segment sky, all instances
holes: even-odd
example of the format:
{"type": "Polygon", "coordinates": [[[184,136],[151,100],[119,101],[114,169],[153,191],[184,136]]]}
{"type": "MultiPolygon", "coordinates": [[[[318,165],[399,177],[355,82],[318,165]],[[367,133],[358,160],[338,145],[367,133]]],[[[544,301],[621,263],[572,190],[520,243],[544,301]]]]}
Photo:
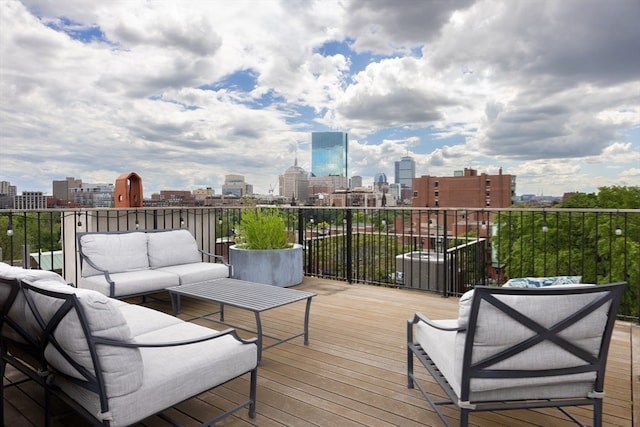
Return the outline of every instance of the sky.
{"type": "Polygon", "coordinates": [[[393,183],[395,162],[408,155],[416,160],[416,175],[452,176],[457,169],[474,168],[480,173],[516,175],[516,194],[557,195],[572,191],[595,192],[602,186],[640,186],[640,1],[636,0],[238,0],[119,0],[104,2],[89,0],[0,0],[0,181],[8,181],[22,191],[52,192],[52,181],[73,177],[87,183],[115,183],[117,176],[134,172],[142,177],[145,198],[162,190],[191,190],[210,187],[219,195],[226,174],[240,174],[259,193],[278,192],[278,177],[295,163],[310,172],[312,131],[343,131],[349,134],[349,176],[360,175],[369,186],[380,171],[393,183]]]}

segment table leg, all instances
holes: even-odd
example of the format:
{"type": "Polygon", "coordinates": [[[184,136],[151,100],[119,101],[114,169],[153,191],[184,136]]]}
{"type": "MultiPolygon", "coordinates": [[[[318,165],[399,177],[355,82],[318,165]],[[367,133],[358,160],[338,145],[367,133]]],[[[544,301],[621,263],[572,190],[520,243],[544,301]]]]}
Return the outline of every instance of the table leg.
{"type": "Polygon", "coordinates": [[[263,343],[263,336],[260,316],[260,312],[256,310],[255,315],[256,320],[257,338],[257,345],[258,349],[257,362],[259,365],[261,362],[262,351],[263,343]]]}
{"type": "Polygon", "coordinates": [[[172,307],[172,311],[174,316],[177,316],[180,312],[181,307],[180,306],[180,295],[170,292],[170,295],[172,307]]]}
{"type": "Polygon", "coordinates": [[[308,327],[309,321],[309,314],[310,310],[311,300],[312,297],[307,298],[307,299],[305,311],[304,326],[304,345],[308,345],[309,337],[308,327]]]}
{"type": "Polygon", "coordinates": [[[224,304],[220,303],[220,319],[223,323],[224,321],[224,304]]]}

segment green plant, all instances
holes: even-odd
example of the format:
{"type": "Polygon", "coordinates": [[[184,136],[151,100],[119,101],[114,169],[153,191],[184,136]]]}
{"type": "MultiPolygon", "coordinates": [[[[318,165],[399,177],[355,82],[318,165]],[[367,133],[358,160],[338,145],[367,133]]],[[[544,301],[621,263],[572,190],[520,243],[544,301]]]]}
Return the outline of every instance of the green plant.
{"type": "Polygon", "coordinates": [[[236,246],[243,249],[255,249],[259,250],[274,249],[281,249],[293,247],[288,240],[287,232],[285,224],[277,209],[267,208],[247,208],[242,211],[240,223],[236,226],[236,237],[235,235],[236,246]]]}

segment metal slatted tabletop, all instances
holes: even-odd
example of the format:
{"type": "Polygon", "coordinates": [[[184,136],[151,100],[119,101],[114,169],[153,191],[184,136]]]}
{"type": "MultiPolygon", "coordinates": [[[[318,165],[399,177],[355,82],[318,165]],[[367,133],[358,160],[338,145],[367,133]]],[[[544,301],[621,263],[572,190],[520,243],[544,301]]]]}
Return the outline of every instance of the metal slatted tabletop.
{"type": "Polygon", "coordinates": [[[220,304],[220,323],[230,325],[224,321],[224,306],[226,305],[255,312],[257,332],[258,359],[260,363],[263,350],[304,335],[304,344],[308,345],[308,325],[311,300],[315,293],[228,278],[214,280],[167,288],[171,295],[174,316],[180,312],[180,297],[184,296],[220,304]],[[304,319],[304,332],[285,338],[268,336],[277,342],[268,346],[263,346],[263,334],[260,316],[261,312],[306,299],[306,305],[304,319]]]}

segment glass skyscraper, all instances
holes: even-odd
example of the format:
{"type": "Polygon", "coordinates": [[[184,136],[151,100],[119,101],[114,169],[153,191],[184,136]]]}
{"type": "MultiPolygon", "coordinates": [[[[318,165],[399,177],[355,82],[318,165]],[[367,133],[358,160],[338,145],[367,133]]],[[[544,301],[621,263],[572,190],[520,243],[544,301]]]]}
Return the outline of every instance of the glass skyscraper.
{"type": "Polygon", "coordinates": [[[408,188],[412,188],[412,181],[415,176],[415,161],[412,157],[406,156],[401,158],[401,160],[395,162],[395,183],[400,184],[404,187],[408,188]]]}
{"type": "Polygon", "coordinates": [[[344,132],[312,132],[311,163],[311,171],[314,176],[318,177],[336,175],[341,175],[347,178],[348,135],[344,132]]]}

